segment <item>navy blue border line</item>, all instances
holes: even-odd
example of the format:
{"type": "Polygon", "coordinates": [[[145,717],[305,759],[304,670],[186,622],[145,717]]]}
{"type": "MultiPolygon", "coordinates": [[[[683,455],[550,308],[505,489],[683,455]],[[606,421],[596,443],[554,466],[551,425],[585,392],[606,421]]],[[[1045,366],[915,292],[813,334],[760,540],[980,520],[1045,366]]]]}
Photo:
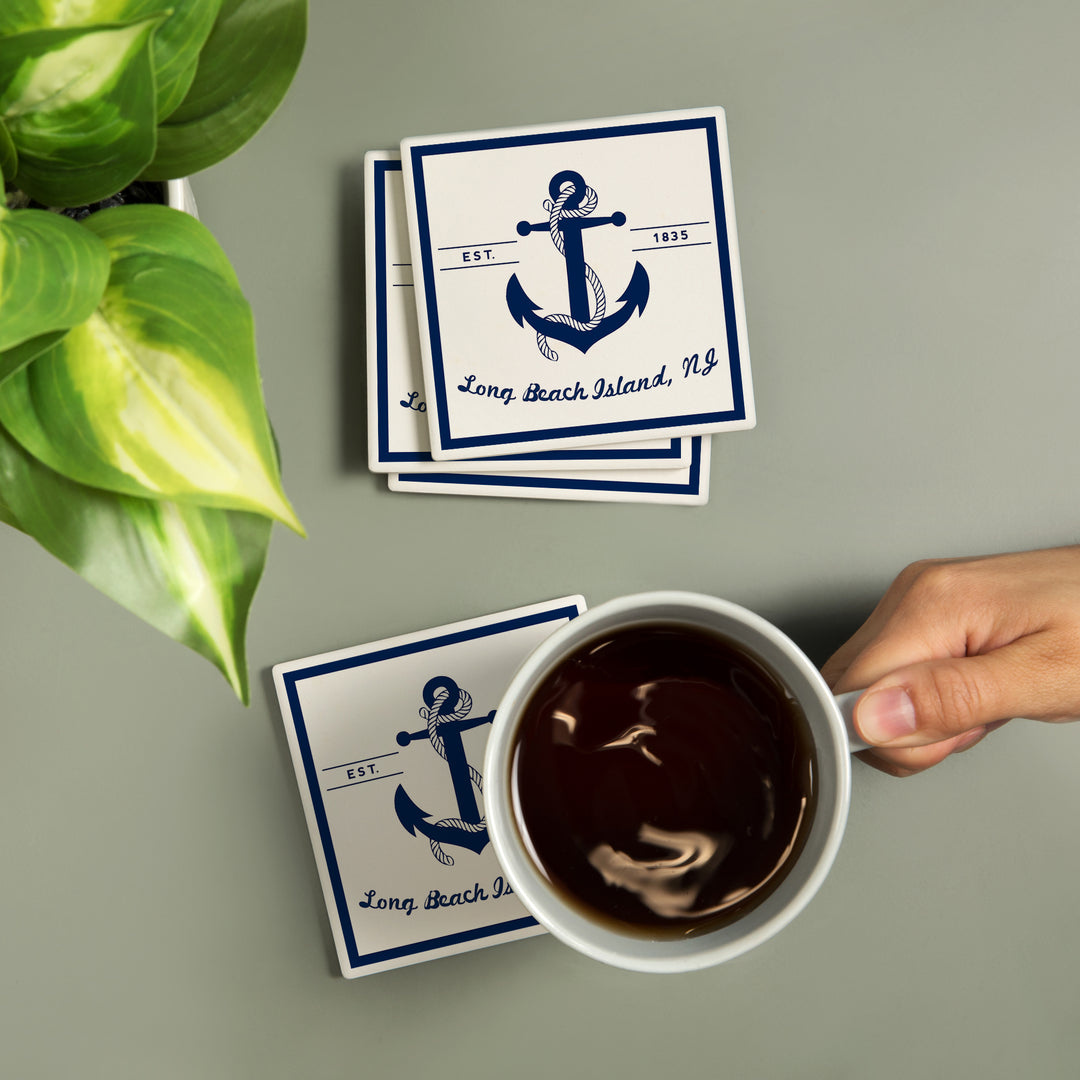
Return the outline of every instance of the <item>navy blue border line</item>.
{"type": "Polygon", "coordinates": [[[329,877],[336,910],[351,968],[355,969],[382,961],[478,939],[535,925],[536,921],[530,916],[387,950],[360,955],[352,929],[352,923],[324,803],[297,688],[299,682],[331,673],[497,634],[564,618],[572,619],[581,613],[575,605],[562,607],[399,645],[283,673],[282,677],[329,877]]]}
{"type": "Polygon", "coordinates": [[[384,459],[389,453],[388,374],[388,327],[386,271],[386,244],[387,224],[386,201],[386,174],[391,171],[400,171],[401,163],[376,159],[373,170],[374,233],[376,332],[377,433],[380,460],[384,459]]]}
{"type": "Polygon", "coordinates": [[[399,474],[399,479],[409,482],[498,487],[511,487],[556,490],[580,490],[691,495],[700,493],[702,446],[702,436],[694,436],[692,440],[692,452],[688,482],[684,484],[585,479],[569,476],[560,478],[524,476],[513,473],[504,474],[440,473],[399,474]]]}
{"type": "Polygon", "coordinates": [[[563,131],[536,133],[415,146],[410,148],[414,191],[433,368],[436,376],[436,414],[443,449],[469,449],[559,438],[573,438],[597,434],[619,434],[688,425],[718,424],[746,419],[729,251],[729,241],[716,117],[710,116],[563,131]],[[649,422],[627,422],[514,432],[509,434],[456,438],[451,434],[433,266],[424,163],[425,157],[534,145],[625,137],[697,129],[705,134],[712,182],[718,255],[725,315],[733,405],[733,409],[714,413],[662,418],[649,422]]]}
{"type": "MultiPolygon", "coordinates": [[[[380,460],[389,463],[429,463],[435,460],[429,452],[390,451],[389,445],[388,334],[386,263],[387,213],[386,202],[386,173],[402,171],[401,161],[375,160],[374,165],[374,203],[375,213],[374,244],[375,250],[376,332],[377,434],[380,460]]],[[[505,455],[494,460],[546,463],[550,462],[676,460],[681,456],[680,439],[672,438],[668,447],[651,449],[605,449],[559,450],[505,455]]]]}
{"type": "Polygon", "coordinates": [[[474,930],[447,935],[440,939],[397,947],[367,954],[361,958],[365,965],[373,964],[415,954],[433,949],[446,947],[531,927],[538,925],[537,921],[529,915],[518,919],[474,930]]]}

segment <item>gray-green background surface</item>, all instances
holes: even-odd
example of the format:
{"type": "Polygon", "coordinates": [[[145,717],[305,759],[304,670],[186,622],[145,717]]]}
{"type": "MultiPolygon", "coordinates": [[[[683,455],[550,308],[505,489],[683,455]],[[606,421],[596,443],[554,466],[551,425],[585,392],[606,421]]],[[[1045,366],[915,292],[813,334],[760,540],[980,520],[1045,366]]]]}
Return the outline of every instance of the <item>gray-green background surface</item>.
{"type": "Polygon", "coordinates": [[[304,541],[278,528],[249,633],[254,703],[244,710],[211,666],[139,623],[14,532],[0,534],[0,1075],[16,1080],[418,1077],[520,1078],[691,1075],[774,1078],[1075,1077],[1078,1066],[1080,730],[1013,723],[974,750],[916,779],[895,782],[857,763],[850,828],[833,874],[807,911],[776,939],[728,966],[678,978],[634,975],[592,964],[545,936],[346,983],[339,974],[268,670],[273,663],[578,591],[590,601],[659,586],[726,595],[781,623],[820,662],[861,620],[898,569],[917,557],[1034,547],[1078,539],[1080,463],[1080,7],[1071,2],[816,0],[641,3],[491,0],[312,1],[309,47],[292,93],[266,129],[237,156],[193,180],[201,214],[231,256],[256,314],[266,395],[283,451],[286,487],[310,534],[304,541]],[[710,504],[698,509],[391,494],[365,467],[361,155],[417,135],[717,104],[727,111],[759,427],[715,440],[710,504]]]}

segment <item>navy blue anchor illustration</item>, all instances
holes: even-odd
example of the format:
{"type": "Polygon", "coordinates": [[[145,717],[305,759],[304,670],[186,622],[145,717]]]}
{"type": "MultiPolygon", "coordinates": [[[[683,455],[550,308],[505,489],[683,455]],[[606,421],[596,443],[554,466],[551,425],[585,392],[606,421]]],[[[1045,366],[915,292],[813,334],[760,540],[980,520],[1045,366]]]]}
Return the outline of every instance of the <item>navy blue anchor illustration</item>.
{"type": "Polygon", "coordinates": [[[511,314],[520,327],[526,322],[536,331],[538,348],[549,360],[558,360],[558,354],[547,344],[547,337],[562,341],[584,353],[594,344],[626,324],[635,310],[640,314],[644,311],[649,295],[649,278],[641,263],[637,262],[627,286],[618,299],[622,306],[610,314],[606,313],[606,294],[598,276],[585,260],[582,234],[584,230],[605,225],[624,226],[627,217],[620,210],[607,217],[590,217],[598,202],[596,192],[587,185],[580,173],[565,169],[552,177],[549,186],[550,199],[543,202],[550,218],[541,223],[517,222],[517,232],[523,237],[542,230],[548,232],[554,245],[565,260],[570,313],[541,316],[537,314],[540,308],[525,292],[515,272],[509,279],[506,290],[506,302],[511,314]]]}
{"type": "Polygon", "coordinates": [[[422,695],[425,705],[418,714],[427,721],[427,727],[417,732],[399,731],[396,738],[399,745],[408,746],[410,742],[427,739],[448,766],[457,802],[458,816],[430,822],[431,814],[420,809],[399,783],[394,800],[397,817],[410,835],[422,834],[428,838],[433,855],[446,866],[454,865],[454,860],[444,849],[444,845],[463,847],[480,854],[489,842],[486,823],[480,812],[473,787],[482,793],[482,779],[479,772],[468,763],[461,732],[494,720],[495,710],[483,716],[470,717],[472,698],[447,675],[431,678],[423,688],[422,695]]]}

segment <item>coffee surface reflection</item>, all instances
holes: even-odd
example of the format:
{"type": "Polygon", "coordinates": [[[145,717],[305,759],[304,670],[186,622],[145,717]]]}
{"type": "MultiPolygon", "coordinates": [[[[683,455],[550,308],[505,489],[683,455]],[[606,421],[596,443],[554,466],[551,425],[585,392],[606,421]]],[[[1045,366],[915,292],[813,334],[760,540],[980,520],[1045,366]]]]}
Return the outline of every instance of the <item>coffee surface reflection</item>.
{"type": "Polygon", "coordinates": [[[814,814],[815,754],[805,715],[784,686],[751,653],[715,634],[690,625],[655,623],[624,628],[589,641],[557,666],[537,688],[524,709],[513,753],[511,784],[516,824],[537,866],[570,903],[622,931],[654,937],[702,932],[735,921],[778,887],[804,845],[814,814]]]}

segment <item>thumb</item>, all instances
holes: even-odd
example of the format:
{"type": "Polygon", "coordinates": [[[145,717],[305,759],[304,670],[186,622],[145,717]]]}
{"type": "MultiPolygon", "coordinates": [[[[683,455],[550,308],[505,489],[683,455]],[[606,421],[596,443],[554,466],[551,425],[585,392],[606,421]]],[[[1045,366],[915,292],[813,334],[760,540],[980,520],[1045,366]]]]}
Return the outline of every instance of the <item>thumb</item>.
{"type": "Polygon", "coordinates": [[[1046,705],[1046,712],[1054,711],[1051,703],[1044,701],[1046,687],[1051,685],[1052,667],[1033,635],[986,654],[921,662],[893,672],[871,685],[857,702],[854,713],[855,727],[866,742],[878,746],[913,747],[941,741],[1019,714],[1039,715],[1039,706],[1046,705]]]}

